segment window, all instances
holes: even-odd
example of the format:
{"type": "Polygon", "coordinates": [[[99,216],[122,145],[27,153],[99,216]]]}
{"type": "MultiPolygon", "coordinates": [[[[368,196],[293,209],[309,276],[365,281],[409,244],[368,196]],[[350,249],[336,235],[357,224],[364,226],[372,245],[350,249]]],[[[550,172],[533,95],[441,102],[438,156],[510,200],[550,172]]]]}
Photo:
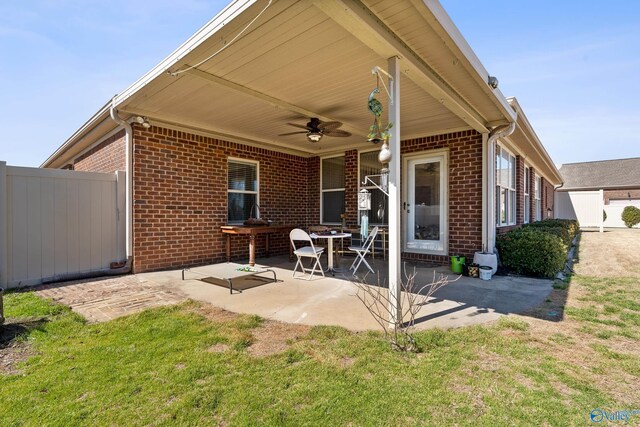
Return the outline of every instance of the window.
{"type": "Polygon", "coordinates": [[[524,223],[530,223],[530,178],[531,180],[530,171],[530,167],[525,166],[524,189],[524,223]]]}
{"type": "Polygon", "coordinates": [[[516,193],[515,186],[516,178],[515,157],[507,150],[498,144],[496,152],[496,222],[497,226],[514,225],[516,222],[516,193]]]}
{"type": "Polygon", "coordinates": [[[535,201],[535,220],[537,221],[541,220],[541,177],[540,177],[536,175],[535,180],[535,195],[534,193],[535,201]]]}
{"type": "Polygon", "coordinates": [[[345,188],[345,177],[344,173],[345,157],[341,156],[322,159],[321,166],[321,223],[326,224],[339,224],[341,221],[340,215],[344,212],[345,188]]]}
{"type": "MultiPolygon", "coordinates": [[[[242,223],[251,216],[251,211],[253,206],[259,203],[258,163],[244,160],[230,160],[228,162],[228,224],[235,224],[242,223]]],[[[253,216],[257,216],[256,212],[253,216]]]]}
{"type": "Polygon", "coordinates": [[[379,185],[380,181],[379,177],[371,177],[374,175],[380,175],[380,170],[382,166],[378,160],[379,151],[373,151],[369,152],[362,152],[359,156],[359,181],[360,189],[366,188],[371,195],[371,210],[368,214],[369,218],[369,224],[376,225],[388,225],[387,198],[383,192],[368,182],[367,185],[361,185],[366,176],[370,176],[372,181],[379,185]]]}

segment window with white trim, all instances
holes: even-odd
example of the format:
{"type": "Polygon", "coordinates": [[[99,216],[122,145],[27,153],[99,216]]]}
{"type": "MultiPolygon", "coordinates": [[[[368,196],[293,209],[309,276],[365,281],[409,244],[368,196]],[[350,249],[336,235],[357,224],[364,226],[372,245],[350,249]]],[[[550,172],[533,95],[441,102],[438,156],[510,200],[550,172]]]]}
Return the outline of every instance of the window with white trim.
{"type": "MultiPolygon", "coordinates": [[[[378,188],[368,182],[366,185],[361,185],[367,175],[372,181],[379,185],[381,177],[373,175],[380,175],[380,170],[382,166],[378,159],[379,151],[359,152],[359,190],[364,188],[368,190],[371,195],[371,210],[369,213],[369,224],[374,225],[388,225],[387,196],[378,188]]],[[[359,216],[358,221],[361,220],[359,216]]]]}
{"type": "MultiPolygon", "coordinates": [[[[242,160],[228,159],[228,224],[239,224],[251,217],[253,207],[259,204],[259,183],[258,162],[246,160],[242,160]]],[[[257,216],[258,212],[252,215],[257,216]]]]}
{"type": "Polygon", "coordinates": [[[525,166],[524,171],[524,208],[523,206],[524,212],[524,222],[525,224],[530,222],[530,186],[531,174],[530,167],[525,166]]]}
{"type": "Polygon", "coordinates": [[[516,169],[515,156],[504,147],[497,145],[496,150],[496,226],[516,225],[516,169]]]}
{"type": "Polygon", "coordinates": [[[536,175],[535,178],[535,191],[534,195],[535,201],[535,220],[537,221],[541,220],[541,177],[536,175]]]}
{"type": "Polygon", "coordinates": [[[321,224],[337,224],[341,223],[341,219],[340,215],[344,213],[345,191],[345,156],[325,158],[321,159],[321,224]]]}

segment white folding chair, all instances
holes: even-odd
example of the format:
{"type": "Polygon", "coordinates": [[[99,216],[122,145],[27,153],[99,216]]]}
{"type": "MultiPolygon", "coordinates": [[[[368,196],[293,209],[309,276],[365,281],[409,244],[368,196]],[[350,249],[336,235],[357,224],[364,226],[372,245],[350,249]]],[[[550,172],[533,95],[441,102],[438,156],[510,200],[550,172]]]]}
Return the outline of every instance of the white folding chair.
{"type": "Polygon", "coordinates": [[[378,231],[378,227],[376,225],[361,246],[348,246],[350,251],[356,252],[356,258],[349,269],[352,270],[354,275],[357,271],[357,270],[363,261],[371,273],[375,273],[373,269],[365,259],[365,256],[370,253],[370,249],[377,235],[378,231]]]}
{"type": "Polygon", "coordinates": [[[297,257],[297,262],[294,268],[293,275],[294,277],[299,265],[303,274],[308,271],[310,272],[309,281],[318,267],[324,278],[324,272],[320,262],[320,255],[324,252],[324,248],[317,248],[315,247],[311,238],[304,230],[298,229],[293,229],[290,233],[290,238],[291,244],[294,250],[293,252],[297,257]],[[311,269],[303,267],[302,259],[304,257],[316,259],[311,269]],[[303,242],[309,242],[309,246],[296,246],[296,242],[303,242]]]}

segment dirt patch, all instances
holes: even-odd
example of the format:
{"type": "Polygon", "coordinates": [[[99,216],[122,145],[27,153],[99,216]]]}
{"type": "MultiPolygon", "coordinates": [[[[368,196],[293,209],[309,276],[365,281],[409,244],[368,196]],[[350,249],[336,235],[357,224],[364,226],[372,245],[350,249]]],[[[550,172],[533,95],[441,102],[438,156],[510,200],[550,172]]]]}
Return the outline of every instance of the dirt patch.
{"type": "Polygon", "coordinates": [[[598,277],[640,277],[640,266],[637,255],[640,251],[640,229],[609,229],[602,233],[595,231],[582,231],[580,242],[580,257],[579,262],[575,264],[574,269],[578,275],[598,277]]]}
{"type": "Polygon", "coordinates": [[[256,328],[251,331],[254,340],[247,350],[253,357],[266,357],[275,354],[281,353],[285,351],[290,347],[290,343],[300,337],[308,334],[310,327],[305,325],[283,323],[274,321],[265,321],[260,327],[256,328]]]}
{"type": "Polygon", "coordinates": [[[21,335],[25,334],[30,330],[42,325],[47,319],[33,319],[29,320],[23,320],[19,322],[7,322],[0,327],[0,373],[11,375],[19,374],[21,372],[17,367],[20,363],[26,360],[34,354],[30,344],[19,339],[21,335]]]}
{"type": "Polygon", "coordinates": [[[214,306],[209,304],[199,304],[193,311],[211,321],[216,322],[229,322],[235,320],[239,317],[239,314],[228,311],[214,306]]]}

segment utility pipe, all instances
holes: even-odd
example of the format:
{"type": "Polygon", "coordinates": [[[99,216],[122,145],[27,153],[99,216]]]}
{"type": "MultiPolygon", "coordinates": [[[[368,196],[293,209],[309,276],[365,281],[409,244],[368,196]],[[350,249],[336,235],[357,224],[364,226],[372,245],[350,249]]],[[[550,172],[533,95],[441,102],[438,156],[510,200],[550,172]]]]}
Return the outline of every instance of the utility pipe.
{"type": "Polygon", "coordinates": [[[110,109],[110,116],[116,123],[125,129],[125,142],[126,182],[126,221],[125,225],[126,245],[126,256],[128,261],[133,259],[133,233],[132,224],[133,216],[132,212],[133,200],[133,182],[132,178],[133,166],[133,146],[132,141],[133,133],[131,125],[126,121],[120,118],[117,111],[115,102],[116,98],[115,96],[112,100],[112,105],[110,109]]]}
{"type": "Polygon", "coordinates": [[[506,137],[512,134],[516,127],[517,112],[516,118],[509,124],[496,127],[491,130],[487,139],[485,151],[486,155],[485,164],[485,178],[484,183],[485,205],[483,210],[484,224],[483,223],[484,233],[483,250],[493,254],[495,247],[496,223],[496,219],[495,215],[496,211],[496,196],[495,185],[496,167],[495,163],[496,147],[496,141],[500,138],[506,137]]]}

